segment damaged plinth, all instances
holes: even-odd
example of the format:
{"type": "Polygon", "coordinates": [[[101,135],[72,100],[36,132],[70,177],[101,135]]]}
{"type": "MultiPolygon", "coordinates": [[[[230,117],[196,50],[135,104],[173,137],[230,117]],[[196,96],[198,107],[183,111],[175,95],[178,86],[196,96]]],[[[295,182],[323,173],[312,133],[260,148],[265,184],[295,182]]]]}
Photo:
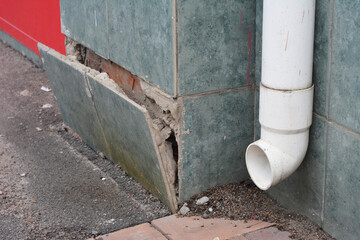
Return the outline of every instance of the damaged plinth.
{"type": "MultiPolygon", "coordinates": [[[[176,100],[172,97],[143,79],[131,73],[125,69],[107,59],[101,57],[91,50],[81,45],[67,37],[66,44],[67,57],[73,61],[84,66],[88,72],[97,72],[106,75],[112,83],[116,86],[118,91],[125,95],[135,103],[147,110],[147,123],[151,130],[153,139],[156,146],[158,158],[161,165],[164,179],[166,182],[167,190],[173,210],[176,209],[178,198],[178,143],[180,127],[179,121],[180,117],[178,104],[176,100]]],[[[127,121],[136,121],[136,119],[127,119],[127,121]]],[[[127,166],[123,166],[125,170],[127,166]]],[[[93,97],[96,98],[95,94],[93,97]]]]}

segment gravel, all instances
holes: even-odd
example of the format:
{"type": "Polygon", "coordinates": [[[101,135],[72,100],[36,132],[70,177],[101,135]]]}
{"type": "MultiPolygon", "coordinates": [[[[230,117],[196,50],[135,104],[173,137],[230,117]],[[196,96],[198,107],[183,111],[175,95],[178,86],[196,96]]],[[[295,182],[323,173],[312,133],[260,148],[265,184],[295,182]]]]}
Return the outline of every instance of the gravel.
{"type": "Polygon", "coordinates": [[[298,239],[307,239],[311,240],[328,239],[334,239],[326,233],[318,226],[312,222],[306,217],[300,214],[284,208],[280,206],[277,202],[268,196],[267,194],[256,187],[251,180],[249,180],[242,183],[234,184],[230,184],[210,189],[207,191],[192,197],[192,199],[186,202],[187,206],[191,209],[185,216],[202,216],[205,218],[213,218],[222,217],[233,220],[247,220],[251,219],[255,220],[259,220],[267,222],[275,223],[280,230],[292,233],[291,238],[298,239]],[[201,206],[195,203],[204,196],[208,197],[210,200],[201,206]]]}

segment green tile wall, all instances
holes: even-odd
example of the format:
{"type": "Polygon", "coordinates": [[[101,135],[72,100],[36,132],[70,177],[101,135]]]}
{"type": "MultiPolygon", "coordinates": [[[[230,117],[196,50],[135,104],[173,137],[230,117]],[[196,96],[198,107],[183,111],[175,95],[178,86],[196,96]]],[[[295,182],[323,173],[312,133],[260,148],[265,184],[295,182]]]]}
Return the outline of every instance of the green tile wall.
{"type": "Polygon", "coordinates": [[[330,119],[356,132],[360,133],[360,69],[359,65],[360,61],[360,13],[360,1],[342,1],[336,0],[334,2],[333,17],[333,31],[331,65],[330,102],[330,110],[329,108],[330,119]]]}
{"type": "Polygon", "coordinates": [[[157,85],[163,90],[173,95],[175,94],[174,89],[174,78],[173,73],[174,67],[173,44],[172,9],[172,0],[124,0],[120,1],[116,0],[108,0],[109,26],[109,38],[110,58],[115,62],[123,67],[155,85],[157,85]]]}
{"type": "Polygon", "coordinates": [[[253,110],[253,90],[247,89],[238,91],[187,98],[183,98],[184,110],[183,120],[185,133],[180,137],[183,143],[181,169],[179,174],[180,182],[180,201],[187,200],[193,195],[205,190],[216,185],[220,185],[233,182],[239,182],[248,178],[244,157],[246,148],[251,142],[253,138],[253,123],[254,119],[253,110]]]}
{"type": "Polygon", "coordinates": [[[360,166],[360,135],[351,133],[334,124],[329,124],[327,155],[326,178],[324,224],[323,225],[325,230],[338,239],[359,239],[360,233],[360,176],[359,172],[360,166]]]}
{"type": "Polygon", "coordinates": [[[248,82],[247,75],[249,68],[249,81],[251,85],[254,81],[254,70],[255,66],[254,62],[255,58],[254,54],[255,24],[255,1],[239,0],[220,1],[214,0],[177,0],[178,22],[178,70],[179,92],[181,95],[185,95],[215,90],[233,88],[247,86],[248,82]]]}
{"type": "Polygon", "coordinates": [[[100,55],[107,58],[109,53],[107,37],[107,21],[106,0],[60,0],[61,28],[62,33],[88,47],[100,55]]]}

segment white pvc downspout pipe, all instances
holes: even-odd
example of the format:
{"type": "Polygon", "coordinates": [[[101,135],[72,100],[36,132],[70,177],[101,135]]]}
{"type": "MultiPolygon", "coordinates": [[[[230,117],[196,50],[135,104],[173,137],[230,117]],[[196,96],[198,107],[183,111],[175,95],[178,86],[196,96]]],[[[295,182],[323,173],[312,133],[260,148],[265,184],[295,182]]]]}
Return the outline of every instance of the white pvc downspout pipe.
{"type": "Polygon", "coordinates": [[[266,190],[282,181],[289,176],[298,168],[306,154],[309,138],[309,131],[312,121],[313,91],[312,78],[314,32],[315,14],[315,0],[264,0],[263,13],[262,72],[262,80],[260,85],[259,118],[261,126],[261,139],[249,145],[246,151],[246,165],[251,178],[260,189],[266,190]]]}

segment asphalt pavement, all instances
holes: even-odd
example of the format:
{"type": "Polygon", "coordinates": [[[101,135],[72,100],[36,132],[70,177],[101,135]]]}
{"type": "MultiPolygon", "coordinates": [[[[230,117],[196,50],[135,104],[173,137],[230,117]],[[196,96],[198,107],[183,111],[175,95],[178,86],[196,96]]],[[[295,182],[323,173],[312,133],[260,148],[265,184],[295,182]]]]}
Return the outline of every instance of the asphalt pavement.
{"type": "Polygon", "coordinates": [[[22,55],[0,41],[0,239],[84,239],[100,235],[153,220],[170,214],[170,210],[123,171],[119,166],[104,158],[102,154],[94,152],[70,129],[64,125],[48,80],[44,71],[34,65],[22,55]]]}

